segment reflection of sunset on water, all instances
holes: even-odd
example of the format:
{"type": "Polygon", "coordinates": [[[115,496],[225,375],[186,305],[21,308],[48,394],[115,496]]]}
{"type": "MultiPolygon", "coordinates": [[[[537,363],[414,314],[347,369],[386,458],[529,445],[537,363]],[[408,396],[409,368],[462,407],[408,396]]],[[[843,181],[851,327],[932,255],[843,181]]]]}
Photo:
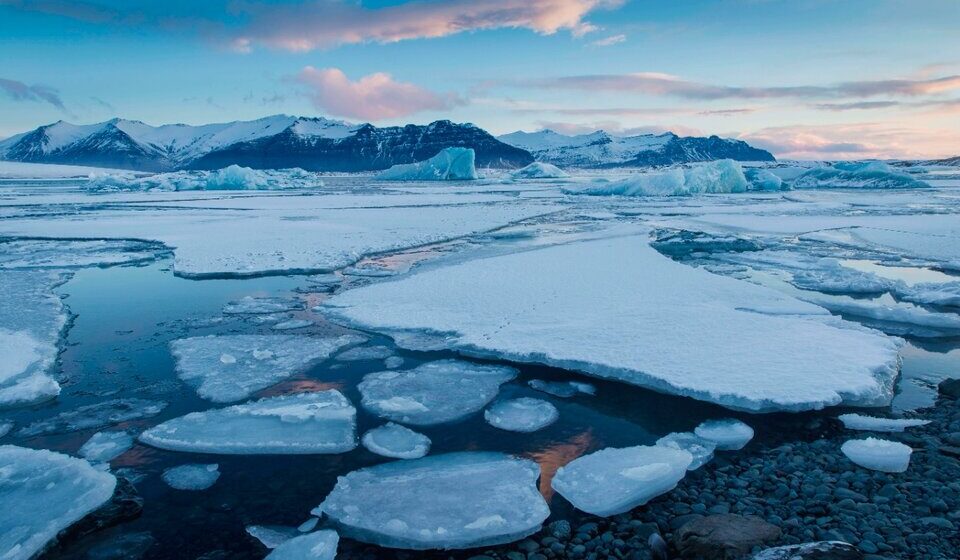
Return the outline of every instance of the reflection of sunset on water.
{"type": "Polygon", "coordinates": [[[318,392],[332,389],[343,390],[346,384],[341,381],[322,381],[311,379],[292,379],[280,383],[274,386],[258,392],[255,396],[261,398],[278,396],[312,392],[318,392]]]}
{"type": "Polygon", "coordinates": [[[539,464],[541,472],[539,484],[540,492],[549,504],[554,493],[551,484],[552,479],[559,468],[584,454],[587,450],[592,448],[594,444],[594,438],[592,429],[588,429],[573,436],[564,442],[557,443],[539,451],[522,454],[535,461],[539,464]]]}
{"type": "Polygon", "coordinates": [[[153,448],[143,445],[134,445],[134,446],[110,462],[111,467],[116,468],[129,467],[140,467],[154,463],[162,459],[161,452],[153,448]]]}

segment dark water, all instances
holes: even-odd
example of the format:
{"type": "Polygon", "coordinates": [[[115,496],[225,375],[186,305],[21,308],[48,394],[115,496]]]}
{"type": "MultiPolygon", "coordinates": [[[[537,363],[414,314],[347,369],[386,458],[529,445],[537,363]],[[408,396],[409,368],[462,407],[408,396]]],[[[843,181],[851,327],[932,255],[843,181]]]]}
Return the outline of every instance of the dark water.
{"type": "MultiPolygon", "coordinates": [[[[270,325],[220,315],[223,304],[247,295],[300,297],[308,310],[325,296],[295,291],[307,284],[302,277],[276,277],[235,280],[188,280],[174,276],[167,261],[145,265],[81,270],[59,290],[74,317],[58,367],[64,393],[55,402],[6,414],[18,427],[81,406],[119,397],[137,397],[170,403],[159,416],[117,426],[137,431],[185,413],[214,407],[177,378],[167,343],[176,338],[208,334],[271,333],[270,325]]],[[[243,529],[250,524],[298,526],[332,489],[338,475],[389,460],[360,448],[342,455],[284,456],[222,456],[162,451],[138,444],[110,464],[113,469],[130,469],[142,478],[135,485],[145,504],[140,518],[63,545],[45,556],[51,559],[93,558],[111,543],[137,533],[149,533],[153,540],[144,558],[194,558],[220,550],[223,558],[260,558],[268,551],[243,529]],[[183,463],[219,463],[221,477],[211,489],[196,492],[174,490],[160,480],[162,470],[183,463]]],[[[501,397],[533,396],[550,400],[560,411],[560,421],[532,435],[506,432],[489,427],[479,413],[457,423],[418,429],[433,439],[432,453],[466,450],[497,450],[527,456],[542,465],[541,490],[550,502],[554,518],[576,517],[569,504],[549,491],[549,481],[558,467],[583,454],[603,447],[649,444],[669,432],[690,430],[706,418],[739,416],[756,428],[758,440],[771,442],[807,438],[811,421],[838,413],[738,415],[712,405],[601,380],[588,380],[597,386],[597,395],[560,399],[527,388],[529,378],[585,380],[563,370],[521,365],[518,379],[502,387],[501,397]]],[[[383,369],[383,362],[328,362],[254,396],[338,388],[356,405],[361,401],[356,385],[365,374],[383,369]]],[[[925,390],[940,377],[959,374],[960,355],[956,341],[908,346],[904,351],[904,373],[912,378],[910,402],[923,402],[925,390]]],[[[79,432],[34,438],[6,437],[4,442],[74,453],[97,429],[79,432]]],[[[294,332],[322,334],[347,331],[305,310],[293,315],[317,320],[317,326],[294,332]]],[[[450,353],[417,353],[398,350],[406,369],[428,360],[453,357],[450,353]]],[[[358,433],[384,423],[358,406],[358,433]]],[[[342,557],[351,557],[358,544],[342,541],[342,557]]],[[[389,340],[372,336],[371,344],[392,345],[389,340]]]]}

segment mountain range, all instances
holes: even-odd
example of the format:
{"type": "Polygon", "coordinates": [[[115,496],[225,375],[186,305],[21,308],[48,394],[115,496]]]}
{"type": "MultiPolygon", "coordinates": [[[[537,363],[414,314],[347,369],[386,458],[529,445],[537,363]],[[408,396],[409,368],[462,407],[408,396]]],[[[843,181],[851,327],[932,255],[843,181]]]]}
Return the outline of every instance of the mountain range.
{"type": "Polygon", "coordinates": [[[771,154],[734,139],[681,137],[671,133],[622,137],[599,131],[590,134],[570,136],[547,130],[533,133],[517,132],[497,138],[475,125],[442,120],[426,125],[379,127],[369,124],[353,124],[332,119],[277,115],[255,120],[194,126],[181,124],[151,126],[138,121],[116,119],[89,125],[77,125],[60,121],[0,141],[0,159],[26,162],[68,164],[154,171],[221,168],[233,164],[262,169],[299,167],[306,170],[344,172],[380,170],[395,165],[428,159],[444,148],[458,146],[474,148],[477,167],[518,168],[537,160],[572,167],[604,167],[661,165],[728,158],[739,160],[774,160],[771,154]]]}

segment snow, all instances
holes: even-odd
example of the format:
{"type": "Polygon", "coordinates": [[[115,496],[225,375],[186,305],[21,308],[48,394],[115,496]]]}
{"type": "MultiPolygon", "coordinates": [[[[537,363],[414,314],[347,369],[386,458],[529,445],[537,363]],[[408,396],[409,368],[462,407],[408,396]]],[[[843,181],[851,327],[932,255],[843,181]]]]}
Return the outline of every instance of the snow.
{"type": "Polygon", "coordinates": [[[388,547],[419,550],[434,549],[459,549],[508,543],[537,532],[550,512],[536,485],[540,470],[535,462],[493,452],[459,452],[406,461],[391,462],[352,472],[339,478],[335,488],[314,511],[315,515],[326,514],[340,529],[343,536],[388,547]]]}
{"type": "Polygon", "coordinates": [[[596,183],[585,186],[571,187],[563,191],[569,194],[577,194],[601,196],[685,196],[708,193],[737,193],[747,191],[748,184],[739,163],[732,160],[719,160],[686,167],[677,167],[662,171],[639,173],[618,181],[606,183],[596,183]]]}
{"type": "Polygon", "coordinates": [[[358,388],[362,396],[362,407],[381,417],[401,423],[417,425],[431,425],[455,421],[477,412],[495,398],[501,385],[513,379],[517,372],[512,367],[483,365],[457,360],[443,360],[425,363],[413,369],[400,371],[391,370],[371,373],[364,377],[358,388]]]}
{"type": "Polygon", "coordinates": [[[133,436],[124,431],[105,431],[94,434],[79,450],[78,454],[89,461],[96,463],[107,463],[124,453],[132,447],[133,443],[133,436]]]}
{"type": "Polygon", "coordinates": [[[901,473],[907,470],[912,452],[911,448],[902,443],[878,439],[873,437],[859,440],[848,440],[841,446],[841,450],[851,461],[860,466],[868,469],[891,473],[901,473]]]}
{"type": "Polygon", "coordinates": [[[373,429],[365,433],[361,440],[363,446],[373,453],[386,457],[402,459],[416,459],[425,456],[429,451],[432,441],[424,435],[392,422],[384,425],[373,429]]]}
{"type": "Polygon", "coordinates": [[[673,489],[685,475],[693,458],[689,452],[660,446],[636,446],[625,448],[607,448],[575,459],[558,470],[552,480],[551,486],[578,509],[591,514],[606,517],[622,513],[644,504],[652,499],[673,489]]]}
{"type": "Polygon", "coordinates": [[[278,545],[266,558],[270,560],[332,560],[336,557],[339,537],[335,531],[329,530],[322,530],[290,539],[278,545]]]}
{"type": "Polygon", "coordinates": [[[881,418],[851,413],[838,416],[846,429],[881,432],[902,432],[907,428],[921,426],[931,423],[927,420],[917,419],[889,418],[881,418]]]}
{"type": "Polygon", "coordinates": [[[34,557],[63,530],[107,502],[113,496],[116,480],[112,474],[94,468],[86,461],[50,451],[29,449],[10,445],[0,446],[0,502],[8,505],[0,509],[0,547],[4,560],[27,560],[34,557]]]}
{"type": "Polygon", "coordinates": [[[188,464],[166,469],[162,474],[163,481],[171,487],[178,490],[183,490],[198,491],[210,488],[220,477],[219,464],[188,464]]]}
{"type": "Polygon", "coordinates": [[[732,419],[706,421],[697,426],[694,431],[697,436],[715,443],[718,450],[739,450],[747,445],[754,435],[754,431],[750,426],[739,420],[732,419]]]}
{"type": "Polygon", "coordinates": [[[658,151],[675,136],[669,133],[657,135],[647,134],[632,136],[614,136],[601,130],[589,134],[571,135],[564,135],[551,130],[544,130],[530,133],[521,131],[499,136],[499,140],[510,145],[524,149],[532,153],[536,159],[561,162],[566,165],[587,167],[608,164],[625,163],[636,158],[639,152],[651,150],[658,151]]]}
{"type": "Polygon", "coordinates": [[[537,431],[555,422],[560,417],[557,409],[549,402],[533,398],[524,397],[515,399],[499,401],[490,406],[484,413],[485,420],[492,426],[503,430],[526,433],[537,431]]]}
{"type": "Polygon", "coordinates": [[[335,320],[392,335],[399,345],[417,349],[426,334],[444,333],[442,337],[430,337],[433,345],[458,351],[565,368],[749,411],[808,410],[836,404],[873,405],[889,403],[898,369],[900,341],[833,317],[819,307],[749,283],[717,275],[676,262],[653,250],[644,237],[617,229],[622,235],[473,260],[420,272],[401,279],[348,290],[324,301],[324,308],[335,320]]]}
{"type": "Polygon", "coordinates": [[[543,392],[561,398],[569,398],[581,394],[593,395],[596,391],[595,387],[588,383],[576,382],[565,382],[549,381],[538,379],[533,379],[528,381],[528,385],[535,390],[543,392]]]}
{"type": "Polygon", "coordinates": [[[223,313],[228,315],[243,314],[270,314],[288,311],[298,310],[302,308],[302,304],[298,300],[273,297],[261,297],[245,296],[239,300],[231,302],[224,306],[223,313]]]}
{"type": "Polygon", "coordinates": [[[674,432],[663,437],[657,440],[656,445],[686,451],[690,453],[693,459],[687,470],[695,470],[712,459],[717,446],[715,442],[701,437],[691,432],[674,432]]]}
{"type": "Polygon", "coordinates": [[[331,454],[349,451],[356,447],[355,427],[356,423],[356,410],[342,394],[334,389],[319,392],[273,397],[220,409],[192,413],[167,421],[140,434],[140,441],[158,448],[178,451],[220,454],[331,454]]]}
{"type": "Polygon", "coordinates": [[[96,429],[121,423],[155,416],[164,410],[167,404],[160,401],[135,398],[118,398],[79,407],[73,410],[66,411],[46,420],[39,420],[19,430],[17,434],[22,437],[66,433],[90,429],[96,429]]]}
{"type": "Polygon", "coordinates": [[[565,172],[558,167],[548,163],[538,162],[534,162],[520,169],[513,171],[509,176],[514,179],[545,179],[568,178],[569,174],[565,172]]]}
{"type": "Polygon", "coordinates": [[[127,172],[113,169],[82,166],[30,163],[0,160],[0,180],[10,180],[33,179],[44,180],[90,178],[103,174],[122,174],[127,172]]]}
{"type": "Polygon", "coordinates": [[[800,189],[811,188],[841,188],[886,189],[928,188],[930,185],[913,177],[905,172],[898,171],[883,162],[871,162],[867,163],[840,163],[828,168],[816,168],[808,170],[789,183],[794,188],[800,189]]]}
{"type": "Polygon", "coordinates": [[[377,175],[377,179],[392,181],[426,181],[449,180],[476,180],[478,177],[475,166],[475,152],[472,148],[450,147],[442,150],[436,155],[427,160],[409,164],[399,164],[381,172],[377,175]]]}
{"type": "Polygon", "coordinates": [[[327,358],[342,348],[364,341],[361,337],[354,335],[320,337],[291,335],[211,335],[176,340],[170,343],[171,351],[177,361],[177,371],[180,378],[196,387],[199,395],[214,402],[223,403],[245,399],[255,392],[308,369],[312,365],[327,358]]]}

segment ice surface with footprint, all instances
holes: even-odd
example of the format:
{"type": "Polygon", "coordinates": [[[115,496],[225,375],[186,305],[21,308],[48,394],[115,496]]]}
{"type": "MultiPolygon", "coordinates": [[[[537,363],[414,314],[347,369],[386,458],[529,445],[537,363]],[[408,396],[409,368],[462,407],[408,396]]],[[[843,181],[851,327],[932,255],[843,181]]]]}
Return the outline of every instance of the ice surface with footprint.
{"type": "Polygon", "coordinates": [[[106,503],[113,495],[117,479],[111,474],[95,468],[85,460],[46,450],[37,450],[4,444],[0,449],[0,502],[8,506],[0,509],[0,556],[6,560],[27,560],[34,557],[63,530],[106,503]]]}
{"type": "Polygon", "coordinates": [[[715,443],[718,450],[739,450],[747,445],[754,435],[754,430],[744,422],[734,419],[724,419],[720,420],[710,420],[700,423],[693,432],[699,437],[715,443]]]}
{"type": "Polygon", "coordinates": [[[550,512],[537,487],[540,470],[537,464],[529,460],[492,452],[459,452],[406,461],[391,462],[355,471],[339,478],[336,486],[315,511],[316,515],[325,514],[336,524],[344,536],[387,547],[419,550],[434,549],[457,549],[489,546],[515,541],[538,531],[550,512]]]}
{"type": "Polygon", "coordinates": [[[906,428],[922,426],[931,423],[927,420],[899,418],[883,418],[851,413],[838,416],[839,420],[843,423],[845,428],[856,430],[882,432],[903,432],[906,428]]]}
{"type": "Polygon", "coordinates": [[[131,448],[133,444],[133,436],[125,431],[103,431],[95,434],[79,449],[78,454],[89,461],[104,463],[111,461],[131,448]]]}
{"type": "Polygon", "coordinates": [[[290,335],[212,335],[175,340],[170,344],[171,350],[177,361],[177,371],[180,378],[195,386],[199,395],[214,402],[222,403],[242,400],[259,390],[265,388],[304,370],[349,345],[364,341],[361,337],[354,335],[321,337],[290,335]]]}
{"type": "Polygon", "coordinates": [[[423,364],[413,369],[399,371],[393,370],[377,372],[366,375],[358,386],[364,407],[379,416],[401,423],[417,425],[429,425],[455,421],[477,412],[495,398],[499,391],[500,385],[513,379],[517,373],[515,369],[504,366],[483,365],[459,360],[441,360],[423,364]]]}
{"type": "Polygon", "coordinates": [[[638,446],[625,448],[607,448],[575,459],[558,470],[550,485],[579,510],[603,517],[619,514],[644,504],[650,500],[673,489],[685,475],[693,457],[688,451],[661,446],[638,446]]]}
{"type": "Polygon", "coordinates": [[[873,438],[847,440],[841,447],[841,451],[854,463],[867,469],[890,473],[901,473],[907,470],[912,452],[911,448],[903,443],[873,438]]]}
{"type": "Polygon", "coordinates": [[[485,420],[492,426],[506,431],[523,432],[534,432],[552,424],[559,418],[559,414],[555,406],[546,401],[527,397],[522,397],[517,399],[503,400],[492,404],[484,413],[485,420]]]}
{"type": "Polygon", "coordinates": [[[429,452],[431,441],[428,437],[398,424],[390,422],[384,425],[370,430],[363,435],[361,442],[365,448],[374,453],[386,457],[404,459],[415,459],[423,457],[429,452]]]}
{"type": "Polygon", "coordinates": [[[715,449],[717,448],[716,442],[701,437],[691,432],[674,432],[658,439],[655,445],[686,451],[690,453],[692,457],[692,461],[688,467],[688,470],[695,470],[708,462],[713,458],[715,449]]]}
{"type": "Polygon", "coordinates": [[[356,410],[338,390],[325,391],[273,397],[220,409],[193,413],[169,420],[142,433],[139,440],[154,447],[178,451],[218,454],[327,454],[348,452],[356,447],[356,410]]]}
{"type": "Polygon", "coordinates": [[[339,540],[338,534],[331,530],[321,530],[290,539],[278,545],[266,558],[270,560],[332,560],[336,557],[339,540]]]}
{"type": "Polygon", "coordinates": [[[171,487],[178,490],[198,491],[210,488],[220,477],[219,464],[188,464],[166,469],[162,474],[163,481],[171,487]]]}

